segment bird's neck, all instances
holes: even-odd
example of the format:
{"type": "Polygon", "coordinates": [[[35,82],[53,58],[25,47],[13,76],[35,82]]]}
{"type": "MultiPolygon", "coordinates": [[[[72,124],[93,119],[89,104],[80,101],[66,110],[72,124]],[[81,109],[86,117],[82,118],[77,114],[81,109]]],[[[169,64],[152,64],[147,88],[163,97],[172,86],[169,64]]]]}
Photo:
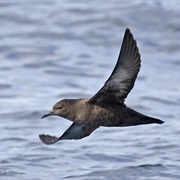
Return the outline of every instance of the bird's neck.
{"type": "Polygon", "coordinates": [[[77,123],[83,121],[84,121],[84,113],[86,113],[89,108],[87,103],[88,99],[84,98],[82,99],[76,99],[72,101],[74,101],[69,108],[69,109],[71,112],[72,113],[68,113],[68,115],[67,119],[68,119],[74,122],[77,121],[77,123]],[[85,110],[86,108],[86,112],[85,110]]]}

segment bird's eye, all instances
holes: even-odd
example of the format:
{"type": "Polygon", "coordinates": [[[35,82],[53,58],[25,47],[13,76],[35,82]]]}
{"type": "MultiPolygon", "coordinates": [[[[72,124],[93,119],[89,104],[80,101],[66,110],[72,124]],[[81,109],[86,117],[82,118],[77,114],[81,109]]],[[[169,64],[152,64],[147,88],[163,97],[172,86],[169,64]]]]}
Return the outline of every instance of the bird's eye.
{"type": "Polygon", "coordinates": [[[63,107],[64,106],[59,106],[59,109],[62,109],[63,107]]]}

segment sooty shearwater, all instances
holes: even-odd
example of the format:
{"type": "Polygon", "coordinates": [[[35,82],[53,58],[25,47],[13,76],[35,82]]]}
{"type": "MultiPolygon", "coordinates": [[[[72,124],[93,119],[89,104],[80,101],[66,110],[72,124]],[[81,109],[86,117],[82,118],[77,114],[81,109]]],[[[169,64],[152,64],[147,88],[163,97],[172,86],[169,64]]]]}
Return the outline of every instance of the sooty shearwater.
{"type": "Polygon", "coordinates": [[[134,126],[136,125],[156,123],[159,124],[165,123],[163,121],[152,117],[147,116],[136,111],[126,106],[124,102],[129,93],[133,87],[138,73],[140,69],[141,64],[140,56],[136,42],[132,34],[129,29],[126,29],[118,59],[114,69],[112,73],[104,85],[94,96],[90,98],[72,99],[64,99],[56,103],[53,107],[51,112],[42,116],[43,118],[54,115],[62,117],[67,119],[73,122],[71,126],[59,137],[41,134],[39,136],[42,142],[48,145],[52,144],[60,140],[80,139],[90,135],[92,132],[101,126],[112,127],[134,126]]]}

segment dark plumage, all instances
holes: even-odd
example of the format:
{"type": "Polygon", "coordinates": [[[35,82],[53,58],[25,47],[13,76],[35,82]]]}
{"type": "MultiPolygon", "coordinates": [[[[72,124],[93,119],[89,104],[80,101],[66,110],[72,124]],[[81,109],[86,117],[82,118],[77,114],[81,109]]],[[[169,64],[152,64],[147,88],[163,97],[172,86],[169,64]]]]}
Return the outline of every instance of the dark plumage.
{"type": "Polygon", "coordinates": [[[54,136],[46,135],[38,135],[44,144],[52,144],[60,140],[69,139],[80,139],[90,135],[93,131],[101,126],[108,126],[106,127],[119,126],[121,127],[126,126],[133,126],[137,125],[155,123],[160,124],[164,123],[161,120],[144,115],[134,110],[127,107],[124,103],[125,99],[133,87],[138,73],[140,69],[141,64],[140,56],[136,42],[133,37],[129,29],[126,29],[120,53],[115,67],[112,73],[104,85],[94,96],[90,98],[74,99],[65,99],[58,102],[54,105],[53,110],[49,113],[41,117],[44,118],[51,115],[55,115],[63,117],[73,122],[72,124],[59,138],[54,136]]]}

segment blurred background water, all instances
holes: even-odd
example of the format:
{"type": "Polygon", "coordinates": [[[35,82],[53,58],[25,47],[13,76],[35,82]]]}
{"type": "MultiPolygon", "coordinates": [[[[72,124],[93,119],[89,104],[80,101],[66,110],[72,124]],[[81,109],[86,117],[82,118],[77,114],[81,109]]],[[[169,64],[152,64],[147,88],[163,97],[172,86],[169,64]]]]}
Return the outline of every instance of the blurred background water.
{"type": "Polygon", "coordinates": [[[23,1],[0,1],[0,114],[0,179],[32,179],[36,180],[47,179],[51,180],[58,179],[96,180],[101,179],[125,179],[162,180],[180,179],[180,147],[179,143],[180,125],[180,28],[180,1],[149,0],[129,1],[118,0],[104,1],[100,0],[84,1],[57,0],[45,1],[41,0],[23,1]],[[137,42],[142,58],[142,66],[134,88],[126,100],[126,104],[138,111],[165,120],[165,125],[150,125],[122,128],[99,128],[90,136],[79,141],[62,141],[51,146],[46,146],[39,140],[38,135],[42,133],[60,136],[71,123],[63,118],[53,117],[41,120],[40,117],[51,109],[54,103],[63,98],[69,98],[90,97],[100,89],[114,68],[126,27],[130,28],[137,42]]]}

